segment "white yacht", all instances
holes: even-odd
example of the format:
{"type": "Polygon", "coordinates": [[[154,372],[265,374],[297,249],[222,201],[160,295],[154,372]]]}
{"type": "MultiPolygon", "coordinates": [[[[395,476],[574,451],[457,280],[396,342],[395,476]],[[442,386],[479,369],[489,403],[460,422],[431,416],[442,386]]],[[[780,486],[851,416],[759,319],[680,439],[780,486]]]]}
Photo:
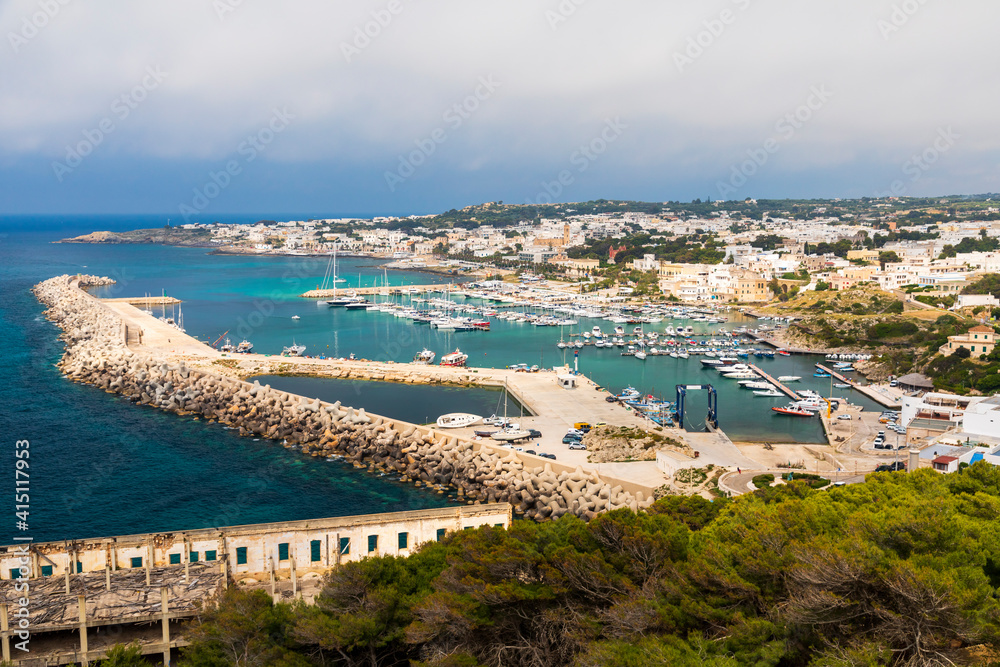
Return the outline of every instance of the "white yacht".
{"type": "Polygon", "coordinates": [[[436,421],[437,427],[442,429],[459,428],[470,426],[482,420],[481,416],[465,413],[450,413],[440,416],[436,421]]]}

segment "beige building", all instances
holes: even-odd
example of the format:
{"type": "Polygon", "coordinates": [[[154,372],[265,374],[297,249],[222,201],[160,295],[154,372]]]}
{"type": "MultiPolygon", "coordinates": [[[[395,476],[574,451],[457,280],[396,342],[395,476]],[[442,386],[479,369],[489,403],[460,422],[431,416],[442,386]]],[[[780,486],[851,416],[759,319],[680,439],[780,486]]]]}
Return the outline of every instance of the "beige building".
{"type": "Polygon", "coordinates": [[[980,325],[972,328],[965,334],[949,336],[948,343],[939,348],[939,352],[945,356],[949,356],[960,348],[967,348],[973,357],[977,357],[981,355],[989,355],[995,348],[997,336],[996,332],[990,327],[980,325]]]}

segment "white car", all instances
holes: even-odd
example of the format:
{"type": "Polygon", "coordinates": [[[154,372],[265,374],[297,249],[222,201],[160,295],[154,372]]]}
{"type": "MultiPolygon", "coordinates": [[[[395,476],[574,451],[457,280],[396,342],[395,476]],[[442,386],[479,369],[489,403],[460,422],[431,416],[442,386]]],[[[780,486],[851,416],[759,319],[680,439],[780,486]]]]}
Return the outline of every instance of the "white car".
{"type": "Polygon", "coordinates": [[[568,449],[573,450],[587,450],[587,446],[581,443],[572,443],[568,445],[568,449]]]}
{"type": "Polygon", "coordinates": [[[840,420],[850,420],[852,419],[851,415],[847,414],[840,414],[842,415],[838,415],[837,419],[840,420]]]}

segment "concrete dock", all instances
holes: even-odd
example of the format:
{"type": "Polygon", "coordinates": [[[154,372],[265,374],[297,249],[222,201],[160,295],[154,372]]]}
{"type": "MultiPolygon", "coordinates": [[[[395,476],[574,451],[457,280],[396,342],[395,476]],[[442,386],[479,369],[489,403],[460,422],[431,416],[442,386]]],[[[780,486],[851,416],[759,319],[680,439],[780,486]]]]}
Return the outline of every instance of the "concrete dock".
{"type": "Polygon", "coordinates": [[[773,385],[792,399],[796,401],[801,400],[799,394],[771,376],[755,365],[751,364],[748,364],[751,370],[757,374],[760,377],[773,385]]]}
{"type": "MultiPolygon", "coordinates": [[[[229,354],[223,353],[122,301],[102,302],[124,321],[127,331],[129,348],[136,352],[145,352],[183,362],[189,366],[245,379],[267,374],[295,374],[361,381],[384,381],[414,384],[451,384],[461,386],[503,387],[531,413],[522,419],[510,414],[523,427],[542,431],[542,437],[517,446],[557,455],[558,464],[597,471],[605,468],[588,461],[588,451],[570,450],[561,440],[575,422],[599,423],[644,429],[651,427],[644,419],[617,403],[610,403],[605,400],[610,394],[590,379],[577,375],[577,386],[572,389],[561,388],[553,371],[530,373],[501,369],[468,367],[458,368],[383,361],[305,358],[255,354],[229,354]]],[[[629,478],[641,486],[654,488],[666,480],[653,461],[628,463],[629,478]]],[[[475,430],[485,428],[481,425],[441,432],[472,439],[475,430]]],[[[671,437],[684,438],[683,432],[669,429],[671,437]]],[[[483,443],[499,446],[490,439],[483,443]]]]}
{"type": "Polygon", "coordinates": [[[431,292],[436,291],[441,291],[450,285],[448,282],[428,285],[396,285],[356,288],[346,288],[342,287],[325,289],[314,289],[300,294],[301,298],[329,299],[337,296],[354,295],[365,296],[431,292]]]}
{"type": "Polygon", "coordinates": [[[893,409],[900,409],[900,402],[891,396],[888,396],[876,391],[874,387],[860,384],[852,379],[841,374],[817,362],[816,367],[824,372],[829,374],[842,383],[850,384],[853,389],[865,395],[885,407],[893,409]]]}

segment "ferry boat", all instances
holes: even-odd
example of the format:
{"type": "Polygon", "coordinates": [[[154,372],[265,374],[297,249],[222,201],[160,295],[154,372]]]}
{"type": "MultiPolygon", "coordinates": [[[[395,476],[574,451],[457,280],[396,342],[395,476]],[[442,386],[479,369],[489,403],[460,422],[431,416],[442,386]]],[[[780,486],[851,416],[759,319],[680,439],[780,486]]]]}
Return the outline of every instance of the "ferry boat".
{"type": "Polygon", "coordinates": [[[455,352],[444,355],[441,359],[440,364],[442,366],[457,367],[464,367],[469,356],[456,348],[455,352]]]}
{"type": "Polygon", "coordinates": [[[470,426],[482,420],[482,416],[466,413],[450,413],[440,416],[436,421],[437,427],[442,429],[459,428],[470,426]]]}
{"type": "Polygon", "coordinates": [[[248,354],[252,352],[253,348],[253,344],[245,339],[236,346],[235,352],[237,353],[248,354]]]}
{"type": "Polygon", "coordinates": [[[782,414],[793,416],[810,417],[814,416],[814,413],[807,410],[800,409],[790,406],[786,406],[784,407],[771,407],[772,411],[782,414]]]}
{"type": "Polygon", "coordinates": [[[435,352],[429,350],[425,348],[413,357],[413,363],[428,365],[432,363],[436,356],[435,352]]]}

